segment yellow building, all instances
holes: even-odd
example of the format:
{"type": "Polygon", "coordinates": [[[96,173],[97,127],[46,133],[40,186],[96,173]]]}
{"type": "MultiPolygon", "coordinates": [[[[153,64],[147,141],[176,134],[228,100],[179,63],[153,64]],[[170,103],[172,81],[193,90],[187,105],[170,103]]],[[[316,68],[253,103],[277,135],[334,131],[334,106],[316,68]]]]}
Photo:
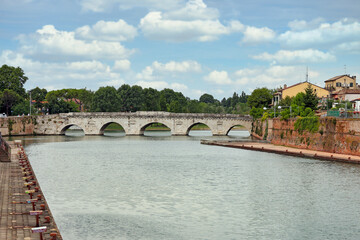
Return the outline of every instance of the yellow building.
{"type": "Polygon", "coordinates": [[[305,93],[305,89],[310,85],[316,94],[318,98],[326,98],[330,96],[330,92],[326,89],[320,87],[314,84],[307,82],[302,82],[297,84],[287,87],[287,85],[284,85],[284,88],[275,93],[273,99],[273,104],[277,105],[280,101],[288,96],[291,97],[295,97],[298,93],[303,92],[305,93]]]}
{"type": "Polygon", "coordinates": [[[349,89],[356,89],[357,87],[356,80],[356,76],[349,77],[351,76],[349,75],[340,75],[342,76],[337,76],[332,78],[325,81],[325,88],[330,91],[338,91],[344,89],[344,88],[349,89]]]}

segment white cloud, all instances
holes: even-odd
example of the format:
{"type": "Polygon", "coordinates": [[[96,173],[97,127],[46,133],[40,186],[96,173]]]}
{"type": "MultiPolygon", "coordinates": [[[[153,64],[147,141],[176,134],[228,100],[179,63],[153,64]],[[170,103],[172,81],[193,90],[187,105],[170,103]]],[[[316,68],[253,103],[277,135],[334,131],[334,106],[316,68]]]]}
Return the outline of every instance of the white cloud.
{"type": "Polygon", "coordinates": [[[126,82],[122,79],[115,79],[113,80],[101,82],[99,83],[99,87],[102,86],[112,86],[116,88],[117,88],[124,84],[126,82]]]}
{"type": "Polygon", "coordinates": [[[102,20],[98,22],[91,27],[87,25],[79,28],[75,30],[75,37],[79,39],[93,40],[114,41],[126,41],[134,39],[137,34],[137,29],[134,27],[126,23],[124,20],[120,19],[120,20],[116,22],[110,21],[107,22],[102,20]]]}
{"type": "Polygon", "coordinates": [[[148,66],[143,69],[142,72],[137,74],[136,78],[140,80],[144,80],[148,81],[153,80],[156,78],[160,78],[160,75],[173,74],[172,76],[175,76],[177,74],[181,74],[192,73],[201,72],[201,66],[198,62],[189,60],[190,61],[186,61],[178,62],[172,61],[165,63],[161,63],[157,61],[153,62],[151,66],[148,66]]]}
{"type": "Polygon", "coordinates": [[[320,24],[324,22],[324,19],[322,18],[316,18],[311,21],[299,20],[295,20],[288,23],[288,25],[292,31],[302,31],[317,28],[320,24]]]}
{"type": "Polygon", "coordinates": [[[225,71],[212,71],[209,75],[205,76],[204,79],[209,82],[214,83],[219,85],[223,85],[232,84],[232,80],[229,77],[227,72],[225,71]]]}
{"type": "Polygon", "coordinates": [[[165,13],[158,11],[149,12],[145,17],[141,19],[139,26],[145,36],[151,39],[158,40],[162,40],[174,42],[194,41],[198,41],[202,42],[215,40],[219,38],[219,36],[242,31],[245,27],[238,21],[230,21],[227,26],[223,25],[218,19],[218,13],[216,9],[208,8],[202,0],[190,0],[184,8],[174,11],[165,13]]]}
{"type": "Polygon", "coordinates": [[[352,54],[360,54],[360,41],[356,41],[352,42],[344,43],[338,45],[333,49],[340,52],[344,52],[352,54]]]}
{"type": "Polygon", "coordinates": [[[171,61],[167,63],[162,63],[155,61],[154,63],[153,61],[152,67],[154,70],[162,72],[177,72],[181,73],[194,72],[201,72],[201,66],[198,62],[194,61],[187,61],[179,62],[171,61]]]}
{"type": "Polygon", "coordinates": [[[225,92],[223,90],[219,89],[215,90],[213,92],[218,95],[221,95],[225,92]]]}
{"type": "Polygon", "coordinates": [[[268,61],[275,61],[283,64],[302,63],[309,63],[324,62],[335,61],[336,57],[333,55],[329,53],[325,53],[318,50],[310,49],[306,49],[308,50],[299,50],[295,51],[281,50],[277,52],[274,54],[265,53],[255,56],[253,56],[254,59],[268,61]]]}
{"type": "Polygon", "coordinates": [[[275,39],[276,35],[274,31],[266,27],[260,28],[253,27],[249,26],[247,26],[244,32],[244,36],[242,40],[242,42],[252,44],[256,44],[260,43],[269,42],[275,39]]]}
{"type": "Polygon", "coordinates": [[[89,42],[76,39],[74,32],[60,31],[56,29],[53,25],[46,25],[41,29],[37,30],[35,34],[27,35],[28,36],[23,35],[19,37],[21,44],[21,52],[25,54],[43,59],[51,60],[55,61],[72,59],[76,60],[91,59],[116,59],[127,58],[135,51],[127,49],[118,42],[107,42],[94,40],[89,42]]]}
{"type": "Polygon", "coordinates": [[[146,68],[142,70],[142,72],[137,74],[136,77],[137,79],[146,80],[153,80],[154,78],[153,74],[153,70],[152,67],[148,66],[146,68]]]}
{"type": "MultiPolygon", "coordinates": [[[[248,86],[262,86],[270,88],[276,88],[283,84],[287,84],[289,86],[301,82],[305,81],[305,76],[306,68],[299,66],[278,66],[272,66],[267,68],[261,67],[254,68],[250,69],[241,69],[234,73],[235,82],[237,85],[248,86]]],[[[309,72],[310,79],[318,77],[320,74],[314,71],[309,72]]]]}
{"type": "Polygon", "coordinates": [[[51,90],[55,89],[70,88],[82,88],[86,87],[95,90],[99,87],[98,84],[99,79],[107,79],[108,82],[113,84],[121,78],[120,74],[111,71],[111,68],[107,65],[98,61],[86,61],[66,62],[60,63],[54,62],[50,63],[35,61],[25,57],[24,55],[10,51],[3,51],[0,56],[0,62],[14,66],[20,66],[24,71],[29,80],[26,84],[26,88],[30,89],[37,86],[51,90]]]}
{"type": "Polygon", "coordinates": [[[116,60],[113,67],[113,70],[123,71],[127,71],[130,70],[131,66],[131,62],[129,60],[125,59],[121,60],[116,60]]]}
{"type": "Polygon", "coordinates": [[[87,11],[100,12],[104,12],[111,9],[115,6],[118,6],[119,9],[129,9],[139,7],[155,10],[154,9],[166,10],[179,8],[184,1],[182,0],[143,0],[139,1],[119,0],[80,0],[80,4],[83,10],[87,11]]]}
{"type": "Polygon", "coordinates": [[[81,62],[76,62],[66,63],[68,69],[75,71],[87,71],[85,72],[92,71],[109,71],[108,66],[98,61],[83,61],[81,62]]]}
{"type": "Polygon", "coordinates": [[[165,88],[170,88],[176,91],[183,91],[188,89],[188,87],[184,84],[176,83],[172,83],[170,84],[164,81],[139,81],[135,84],[145,88],[153,88],[159,90],[161,90],[165,88]]]}
{"type": "Polygon", "coordinates": [[[288,31],[284,33],[279,36],[279,41],[284,44],[291,47],[295,47],[312,46],[317,45],[322,46],[330,44],[341,44],[339,43],[358,41],[360,40],[360,23],[356,21],[351,21],[347,19],[342,20],[331,24],[329,23],[324,23],[320,24],[317,28],[309,30],[299,31],[288,31]]]}
{"type": "Polygon", "coordinates": [[[201,0],[189,0],[184,8],[181,8],[164,14],[164,18],[168,19],[177,20],[201,20],[199,19],[205,20],[216,19],[219,17],[219,13],[217,9],[213,8],[208,8],[206,4],[201,0]]]}
{"type": "Polygon", "coordinates": [[[171,83],[171,85],[170,85],[173,90],[178,91],[183,91],[188,90],[188,88],[185,84],[177,83],[171,83]]]}

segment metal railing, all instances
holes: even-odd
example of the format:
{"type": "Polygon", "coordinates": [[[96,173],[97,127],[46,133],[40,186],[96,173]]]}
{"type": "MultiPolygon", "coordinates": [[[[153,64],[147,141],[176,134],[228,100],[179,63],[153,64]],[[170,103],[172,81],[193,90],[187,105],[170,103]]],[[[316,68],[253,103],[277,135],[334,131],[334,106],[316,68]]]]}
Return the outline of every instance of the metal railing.
{"type": "Polygon", "coordinates": [[[328,110],[326,116],[328,117],[345,118],[360,118],[360,111],[346,111],[332,110],[328,110]]]}

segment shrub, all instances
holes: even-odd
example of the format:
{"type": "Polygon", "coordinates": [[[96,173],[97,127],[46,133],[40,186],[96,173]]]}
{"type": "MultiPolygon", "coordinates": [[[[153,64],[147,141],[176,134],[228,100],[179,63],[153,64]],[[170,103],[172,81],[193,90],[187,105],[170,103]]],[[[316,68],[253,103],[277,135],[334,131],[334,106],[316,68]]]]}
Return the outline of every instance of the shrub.
{"type": "Polygon", "coordinates": [[[316,117],[301,117],[297,119],[294,125],[295,130],[299,131],[300,134],[302,134],[304,130],[307,130],[309,132],[314,133],[318,131],[320,124],[319,118],[315,116],[316,117]]]}

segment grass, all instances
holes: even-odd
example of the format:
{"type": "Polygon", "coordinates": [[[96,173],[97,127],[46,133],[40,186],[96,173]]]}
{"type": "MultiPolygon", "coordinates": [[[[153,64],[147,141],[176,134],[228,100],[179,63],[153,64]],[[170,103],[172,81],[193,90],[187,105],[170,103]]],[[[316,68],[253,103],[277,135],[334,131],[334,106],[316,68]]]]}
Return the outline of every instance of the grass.
{"type": "Polygon", "coordinates": [[[124,131],[123,127],[120,125],[116,123],[111,123],[106,127],[105,131],[124,131]]]}

